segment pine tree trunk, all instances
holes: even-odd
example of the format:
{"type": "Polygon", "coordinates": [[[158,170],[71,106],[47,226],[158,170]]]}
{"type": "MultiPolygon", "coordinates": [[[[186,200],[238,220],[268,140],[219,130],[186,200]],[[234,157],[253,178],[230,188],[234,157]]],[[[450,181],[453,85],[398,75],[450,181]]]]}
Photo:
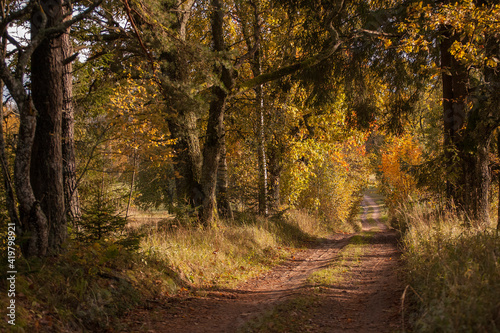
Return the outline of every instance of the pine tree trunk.
{"type": "Polygon", "coordinates": [[[39,203],[35,197],[31,183],[30,172],[32,149],[35,136],[36,118],[36,112],[29,98],[23,100],[16,100],[20,113],[20,122],[14,169],[14,179],[16,194],[19,204],[19,215],[20,223],[17,232],[21,231],[21,240],[20,244],[23,255],[27,257],[36,256],[46,256],[49,244],[48,240],[49,230],[49,223],[39,203]]]}
{"type": "MultiPolygon", "coordinates": [[[[34,51],[31,60],[31,82],[33,103],[38,111],[31,163],[31,182],[35,196],[47,219],[49,227],[48,234],[48,247],[49,253],[58,253],[67,237],[67,230],[64,199],[62,147],[62,117],[64,97],[63,72],[63,65],[64,55],[62,46],[63,42],[63,35],[52,38],[46,38],[34,51]]],[[[51,1],[51,7],[56,3],[61,7],[43,8],[48,17],[48,26],[52,25],[60,21],[62,17],[62,2],[51,1]]]]}
{"type": "Polygon", "coordinates": [[[196,207],[201,205],[201,192],[199,183],[201,176],[202,157],[198,137],[198,132],[196,126],[195,116],[188,114],[186,118],[181,114],[182,110],[179,110],[178,117],[168,120],[169,129],[172,138],[176,139],[174,150],[175,154],[173,158],[174,164],[176,197],[181,202],[196,207]]]}
{"type": "Polygon", "coordinates": [[[73,221],[78,221],[81,217],[81,213],[79,197],[77,186],[76,167],[76,161],[74,139],[74,127],[75,123],[74,114],[72,72],[72,64],[69,58],[73,56],[73,49],[71,43],[68,29],[61,37],[62,45],[63,58],[65,62],[63,69],[62,81],[63,89],[62,134],[63,177],[64,185],[64,189],[65,205],[68,218],[73,221]]]}

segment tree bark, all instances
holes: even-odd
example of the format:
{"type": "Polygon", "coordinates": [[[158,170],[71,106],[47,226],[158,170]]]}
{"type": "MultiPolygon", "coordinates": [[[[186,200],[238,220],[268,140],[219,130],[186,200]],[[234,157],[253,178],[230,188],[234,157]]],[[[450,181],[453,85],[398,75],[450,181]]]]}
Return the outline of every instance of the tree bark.
{"type": "Polygon", "coordinates": [[[450,199],[454,200],[456,204],[464,205],[463,194],[465,190],[459,186],[463,185],[464,177],[461,164],[453,161],[457,161],[456,155],[461,155],[462,130],[464,125],[467,93],[467,75],[464,68],[454,58],[449,51],[451,46],[457,37],[452,36],[450,31],[444,31],[442,40],[440,45],[443,92],[443,113],[444,135],[444,147],[447,164],[447,194],[450,199]]]}
{"type": "Polygon", "coordinates": [[[221,140],[221,150],[219,163],[217,175],[217,202],[218,212],[221,217],[226,219],[233,220],[233,213],[229,199],[228,188],[228,179],[227,160],[226,139],[225,128],[223,128],[223,132],[221,140]]]}
{"type": "MultiPolygon", "coordinates": [[[[73,221],[78,221],[81,217],[81,213],[79,197],[77,186],[76,167],[76,159],[74,139],[74,127],[75,123],[74,114],[72,62],[73,50],[70,39],[70,30],[69,27],[61,37],[63,58],[64,59],[62,81],[63,91],[62,89],[63,99],[62,124],[62,145],[63,167],[64,194],[67,217],[73,221]]],[[[71,12],[72,8],[67,8],[66,11],[71,12]]],[[[72,16],[68,16],[68,19],[72,16]]]]}
{"type": "MultiPolygon", "coordinates": [[[[222,144],[222,140],[224,132],[224,122],[225,106],[228,93],[234,87],[233,72],[222,64],[218,64],[215,69],[221,80],[223,87],[216,86],[212,89],[213,93],[213,99],[210,104],[205,143],[203,151],[203,160],[201,186],[204,196],[202,208],[200,212],[200,221],[203,226],[211,226],[215,222],[217,214],[215,190],[216,190],[217,174],[222,144]]],[[[223,8],[221,0],[212,0],[212,30],[213,48],[217,53],[225,50],[223,23],[223,8]]]]}
{"type": "Polygon", "coordinates": [[[258,158],[259,180],[259,192],[258,196],[259,208],[259,213],[265,216],[269,215],[268,214],[268,195],[267,191],[268,185],[268,174],[266,156],[266,147],[264,131],[265,126],[264,123],[264,102],[263,89],[261,85],[255,88],[257,97],[258,119],[258,127],[257,131],[258,133],[257,137],[258,141],[258,158]]]}
{"type": "Polygon", "coordinates": [[[25,100],[19,100],[16,102],[19,108],[20,114],[20,123],[19,132],[14,169],[14,180],[19,206],[19,213],[20,223],[18,232],[21,231],[21,250],[26,257],[35,256],[46,256],[49,244],[48,240],[49,228],[49,223],[46,216],[41,208],[40,203],[35,197],[31,182],[30,172],[32,148],[35,136],[36,118],[36,111],[29,98],[25,100]]]}
{"type": "MultiPolygon", "coordinates": [[[[170,81],[163,84],[163,93],[169,109],[167,112],[169,116],[167,120],[171,136],[177,140],[174,146],[175,155],[174,160],[174,168],[177,199],[195,208],[202,205],[203,196],[200,184],[202,164],[202,154],[200,146],[197,122],[198,118],[195,103],[190,103],[190,97],[183,90],[188,83],[189,78],[186,55],[181,50],[174,48],[162,54],[162,59],[166,62],[162,69],[170,81]]],[[[178,19],[171,29],[177,32],[180,40],[185,42],[187,24],[189,20],[194,0],[183,1],[179,0],[174,7],[178,19]]]]}
{"type": "MultiPolygon", "coordinates": [[[[11,222],[18,226],[19,226],[19,219],[16,207],[15,194],[14,196],[13,184],[11,178],[11,173],[8,162],[6,151],[5,136],[3,124],[4,120],[3,103],[3,99],[4,95],[1,92],[0,97],[0,157],[3,180],[5,190],[6,198],[6,203],[7,209],[11,222]]],[[[7,44],[5,38],[1,37],[0,53],[4,59],[6,54],[7,48],[7,44]]],[[[0,80],[0,92],[4,91],[4,84],[2,80],[0,80]]],[[[5,8],[2,8],[2,13],[4,13],[5,8]]]]}
{"type": "MultiPolygon", "coordinates": [[[[48,249],[50,253],[58,253],[67,237],[66,213],[64,201],[62,139],[63,83],[63,34],[50,38],[45,38],[34,51],[31,58],[31,86],[33,102],[38,113],[36,122],[35,139],[33,145],[31,165],[31,182],[35,196],[45,214],[49,226],[48,233],[48,249]]],[[[47,25],[51,26],[61,22],[62,16],[62,1],[47,1],[41,5],[52,6],[44,9],[48,19],[47,25]]]]}
{"type": "Polygon", "coordinates": [[[168,122],[169,130],[172,137],[176,139],[174,146],[174,150],[175,154],[173,159],[174,163],[176,190],[176,196],[180,201],[195,207],[200,206],[202,201],[200,198],[201,192],[199,183],[201,178],[202,156],[198,135],[197,122],[197,118],[193,111],[186,110],[181,105],[175,112],[174,117],[169,117],[168,122]]]}
{"type": "MultiPolygon", "coordinates": [[[[498,174],[498,200],[497,219],[497,230],[499,230],[500,232],[500,171],[498,174]]],[[[497,156],[499,159],[500,161],[500,129],[497,129],[497,156]]]]}
{"type": "Polygon", "coordinates": [[[282,164],[281,163],[281,151],[282,147],[278,144],[277,146],[272,147],[269,156],[269,199],[270,209],[273,211],[277,211],[281,203],[280,191],[281,183],[282,164]]]}
{"type": "MultiPolygon", "coordinates": [[[[258,205],[259,213],[265,216],[268,216],[268,175],[266,153],[264,110],[264,93],[263,84],[258,84],[254,89],[256,97],[255,104],[257,112],[256,136],[257,144],[258,176],[258,205]]],[[[249,2],[253,8],[253,14],[254,18],[253,25],[253,46],[249,35],[245,28],[243,30],[243,34],[246,41],[247,47],[250,50],[255,49],[251,63],[251,69],[254,77],[259,77],[262,73],[262,59],[261,55],[262,51],[261,46],[261,31],[260,16],[257,4],[253,2],[249,2]]]]}
{"type": "Polygon", "coordinates": [[[483,225],[489,225],[490,219],[490,202],[489,197],[491,181],[491,176],[489,154],[490,141],[489,138],[486,142],[481,142],[478,148],[475,164],[476,193],[475,202],[475,217],[478,222],[483,225]]]}

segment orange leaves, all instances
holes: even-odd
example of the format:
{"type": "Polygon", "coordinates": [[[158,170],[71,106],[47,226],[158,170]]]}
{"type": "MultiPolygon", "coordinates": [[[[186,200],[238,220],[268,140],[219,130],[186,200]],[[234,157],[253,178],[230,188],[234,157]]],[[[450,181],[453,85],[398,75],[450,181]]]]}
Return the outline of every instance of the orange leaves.
{"type": "Polygon", "coordinates": [[[391,205],[393,206],[417,192],[416,181],[411,173],[411,168],[421,163],[422,159],[422,151],[411,135],[408,134],[401,137],[395,137],[389,138],[381,157],[381,164],[379,168],[382,173],[383,181],[382,189],[389,200],[391,205]]]}

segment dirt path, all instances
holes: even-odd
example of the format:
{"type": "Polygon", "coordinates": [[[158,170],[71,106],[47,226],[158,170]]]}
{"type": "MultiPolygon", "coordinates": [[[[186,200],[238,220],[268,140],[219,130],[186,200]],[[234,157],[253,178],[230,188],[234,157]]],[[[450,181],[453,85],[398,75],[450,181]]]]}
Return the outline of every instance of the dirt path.
{"type": "Polygon", "coordinates": [[[370,245],[340,283],[330,286],[317,295],[311,286],[305,284],[307,277],[313,272],[329,266],[335,261],[339,253],[350,241],[353,235],[336,235],[324,240],[316,247],[299,252],[293,258],[264,275],[248,281],[236,289],[204,293],[203,297],[178,298],[170,299],[165,304],[153,304],[151,308],[136,312],[127,320],[131,323],[128,331],[141,332],[176,332],[231,333],[240,331],[253,332],[394,332],[399,330],[399,301],[402,290],[397,278],[398,255],[395,234],[379,221],[380,209],[371,196],[366,196],[363,205],[365,211],[362,218],[363,231],[378,231],[370,237],[370,245]],[[314,304],[307,309],[308,325],[299,327],[294,326],[292,317],[290,328],[280,328],[272,322],[250,327],[247,323],[259,323],[265,314],[282,305],[298,297],[315,294],[314,304]]]}

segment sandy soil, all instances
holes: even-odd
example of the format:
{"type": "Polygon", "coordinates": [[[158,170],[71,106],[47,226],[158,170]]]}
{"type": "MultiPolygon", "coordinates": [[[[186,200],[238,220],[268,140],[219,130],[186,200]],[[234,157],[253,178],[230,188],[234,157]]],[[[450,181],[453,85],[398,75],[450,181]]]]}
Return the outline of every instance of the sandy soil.
{"type": "MultiPolygon", "coordinates": [[[[198,332],[209,333],[236,332],[248,321],[255,320],[275,306],[292,298],[311,292],[304,283],[307,277],[314,271],[328,266],[336,257],[353,235],[334,235],[313,248],[302,251],[286,262],[264,275],[248,281],[235,289],[214,291],[207,291],[203,297],[189,297],[171,298],[163,303],[152,304],[148,309],[139,309],[130,314],[127,320],[130,332],[198,332]]],[[[403,289],[398,277],[399,255],[397,248],[396,234],[379,221],[380,208],[368,194],[363,201],[364,213],[362,217],[363,230],[374,232],[371,242],[358,264],[349,271],[343,281],[324,290],[309,314],[314,319],[303,332],[397,332],[401,330],[400,299],[403,289]]]]}

